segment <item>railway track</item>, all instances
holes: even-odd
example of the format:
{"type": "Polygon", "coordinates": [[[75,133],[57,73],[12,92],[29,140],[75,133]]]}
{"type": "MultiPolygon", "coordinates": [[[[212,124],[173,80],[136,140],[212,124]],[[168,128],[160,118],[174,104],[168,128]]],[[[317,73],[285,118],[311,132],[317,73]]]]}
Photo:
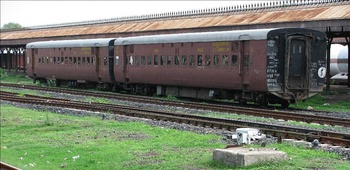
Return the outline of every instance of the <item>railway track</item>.
{"type": "Polygon", "coordinates": [[[0,170],[21,170],[18,168],[13,166],[0,161],[0,170]]]}
{"type": "Polygon", "coordinates": [[[18,96],[18,93],[1,91],[1,100],[39,105],[60,107],[85,110],[93,111],[106,112],[116,114],[159,120],[190,124],[199,126],[232,130],[243,127],[252,127],[259,128],[262,132],[266,134],[283,138],[290,138],[304,140],[312,140],[317,139],[322,143],[324,143],[341,146],[348,147],[350,146],[350,134],[316,130],[312,130],[303,128],[298,128],[260,123],[237,120],[225,119],[199,116],[188,114],[182,114],[163,111],[149,109],[111,104],[107,104],[91,102],[72,101],[68,99],[61,99],[31,95],[18,96]]]}
{"type": "Polygon", "coordinates": [[[138,102],[149,103],[153,104],[166,105],[178,107],[183,107],[195,109],[200,109],[213,111],[233,113],[240,114],[270,118],[286,120],[292,120],[301,122],[312,123],[317,123],[323,125],[325,124],[333,126],[337,125],[338,126],[350,127],[350,119],[346,119],[337,117],[331,117],[321,116],[309,114],[295,113],[297,112],[280,111],[252,108],[234,106],[218,104],[199,103],[193,102],[173,101],[156,98],[152,97],[142,96],[137,96],[121,94],[117,94],[101,92],[96,92],[83,90],[62,88],[56,88],[42,87],[30,85],[8,84],[0,83],[0,86],[20,88],[36,90],[55,92],[79,95],[84,95],[105,98],[138,102]]]}

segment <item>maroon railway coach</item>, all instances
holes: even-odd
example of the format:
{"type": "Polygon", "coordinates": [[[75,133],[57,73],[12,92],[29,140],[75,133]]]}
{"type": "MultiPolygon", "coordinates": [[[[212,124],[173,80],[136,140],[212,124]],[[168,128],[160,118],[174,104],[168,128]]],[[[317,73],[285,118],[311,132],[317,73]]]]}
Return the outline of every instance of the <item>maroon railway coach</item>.
{"type": "Polygon", "coordinates": [[[114,82],[113,71],[111,74],[109,68],[110,68],[109,63],[113,63],[113,61],[107,61],[111,58],[108,56],[114,56],[114,42],[115,38],[103,38],[99,39],[73,40],[50,41],[29,43],[26,47],[27,49],[27,68],[28,76],[34,78],[34,80],[38,80],[45,81],[50,80],[55,81],[58,85],[64,81],[68,81],[72,84],[81,83],[96,83],[101,82],[110,83],[114,82]]]}
{"type": "Polygon", "coordinates": [[[251,101],[264,105],[268,103],[278,103],[285,107],[299,99],[305,99],[322,91],[324,86],[326,50],[326,35],[322,32],[299,28],[283,28],[279,29],[266,29],[211,32],[164,35],[119,38],[115,41],[117,58],[123,58],[127,64],[120,65],[119,67],[125,67],[125,71],[118,81],[125,82],[135,89],[141,89],[156,86],[158,94],[170,94],[177,96],[200,98],[219,98],[234,99],[243,103],[251,101]]]}
{"type": "Polygon", "coordinates": [[[33,60],[32,71],[27,73],[32,77],[37,78],[48,79],[54,76],[61,81],[66,80],[78,82],[96,82],[104,87],[110,87],[116,90],[121,89],[143,93],[164,95],[169,94],[182,97],[234,99],[242,103],[255,102],[264,105],[278,103],[285,107],[294,102],[305,99],[322,91],[324,83],[326,61],[326,37],[325,33],[313,30],[300,28],[280,28],[276,29],[266,29],[210,32],[158,35],[119,38],[101,40],[99,48],[94,46],[96,40],[77,40],[59,41],[63,46],[59,46],[53,42],[40,42],[27,44],[29,60],[33,60]],[[94,66],[85,68],[76,65],[66,66],[50,64],[41,67],[40,62],[50,63],[52,57],[67,57],[72,57],[73,63],[75,57],[86,57],[95,58],[96,62],[94,66]],[[62,51],[62,47],[73,51],[54,52],[58,47],[62,51]],[[73,45],[80,41],[85,41],[79,46],[73,45]],[[50,49],[46,47],[45,43],[52,43],[50,49]],[[55,69],[55,75],[51,74],[55,69]]]}

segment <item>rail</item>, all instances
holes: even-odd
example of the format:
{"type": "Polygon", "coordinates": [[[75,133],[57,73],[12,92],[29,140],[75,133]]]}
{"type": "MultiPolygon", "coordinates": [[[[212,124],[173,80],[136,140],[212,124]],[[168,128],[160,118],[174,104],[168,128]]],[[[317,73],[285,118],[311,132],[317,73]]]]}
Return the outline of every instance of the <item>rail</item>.
{"type": "Polygon", "coordinates": [[[216,128],[231,130],[242,127],[252,127],[259,128],[264,133],[274,136],[278,136],[283,138],[304,139],[302,140],[312,139],[310,140],[317,139],[322,143],[348,147],[350,146],[350,134],[326,131],[292,127],[279,125],[274,125],[240,120],[236,120],[199,116],[190,114],[176,113],[165,111],[161,111],[149,109],[112,104],[107,104],[91,102],[87,102],[73,101],[64,99],[60,99],[30,95],[18,96],[18,93],[8,92],[2,91],[0,95],[2,100],[24,103],[39,105],[60,107],[93,111],[106,112],[123,115],[159,120],[190,124],[198,126],[216,128]]]}
{"type": "Polygon", "coordinates": [[[19,170],[19,168],[13,166],[5,163],[4,162],[0,162],[0,170],[19,170]]]}
{"type": "Polygon", "coordinates": [[[112,93],[96,92],[88,91],[84,90],[60,88],[54,88],[40,87],[31,85],[9,84],[0,83],[0,86],[7,87],[23,88],[26,89],[39,90],[55,92],[71,94],[80,95],[85,95],[90,96],[99,97],[137,102],[165,105],[179,107],[183,107],[195,109],[199,109],[240,114],[270,118],[278,119],[299,121],[303,122],[312,123],[325,124],[334,126],[335,125],[339,126],[350,127],[350,120],[342,118],[337,117],[321,116],[309,114],[305,114],[285,111],[281,111],[269,110],[257,108],[251,108],[219,104],[213,104],[205,103],[205,104],[194,102],[183,102],[164,100],[158,98],[143,96],[137,96],[120,94],[116,95],[112,93]]]}

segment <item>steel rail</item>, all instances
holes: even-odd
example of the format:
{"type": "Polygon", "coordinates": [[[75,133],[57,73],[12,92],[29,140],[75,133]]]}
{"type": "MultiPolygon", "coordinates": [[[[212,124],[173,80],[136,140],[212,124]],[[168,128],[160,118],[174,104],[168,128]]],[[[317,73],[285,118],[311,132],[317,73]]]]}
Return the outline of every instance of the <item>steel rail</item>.
{"type": "Polygon", "coordinates": [[[95,111],[101,111],[136,117],[141,117],[151,119],[161,120],[198,125],[205,127],[217,128],[231,130],[242,127],[254,127],[259,128],[263,132],[275,136],[280,136],[284,138],[304,139],[318,139],[321,143],[325,143],[348,147],[350,146],[350,134],[348,134],[333,132],[290,127],[279,125],[275,125],[237,120],[215,118],[185,114],[167,112],[154,110],[144,109],[133,107],[99,103],[89,102],[68,101],[66,100],[44,97],[30,95],[18,96],[13,93],[1,93],[1,99],[11,101],[25,103],[30,103],[38,105],[52,106],[76,109],[95,111]]]}
{"type": "Polygon", "coordinates": [[[0,162],[0,170],[21,170],[18,168],[8,164],[1,161],[0,162]]]}
{"type": "Polygon", "coordinates": [[[120,100],[126,100],[130,101],[147,103],[165,105],[190,108],[195,109],[211,110],[212,111],[225,112],[241,114],[270,118],[278,119],[299,121],[309,123],[317,123],[322,125],[326,124],[334,126],[335,125],[339,126],[350,127],[350,119],[346,119],[342,118],[321,116],[309,114],[303,114],[294,112],[280,111],[252,108],[233,106],[226,105],[212,104],[204,103],[206,104],[192,102],[176,101],[170,101],[152,97],[140,96],[136,96],[121,94],[114,94],[102,92],[95,92],[83,90],[72,89],[62,88],[55,88],[41,87],[30,85],[8,84],[0,83],[0,86],[21,88],[37,90],[47,91],[80,95],[85,95],[97,97],[101,97],[120,100]]]}

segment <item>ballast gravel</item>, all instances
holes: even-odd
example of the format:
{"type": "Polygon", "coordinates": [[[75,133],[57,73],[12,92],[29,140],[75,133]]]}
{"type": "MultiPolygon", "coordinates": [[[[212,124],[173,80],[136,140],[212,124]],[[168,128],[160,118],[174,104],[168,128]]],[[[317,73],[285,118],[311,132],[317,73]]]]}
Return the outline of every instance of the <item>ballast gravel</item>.
{"type": "MultiPolygon", "coordinates": [[[[180,130],[183,131],[189,131],[200,134],[214,134],[222,136],[221,140],[217,141],[210,141],[213,142],[219,142],[229,145],[237,145],[236,140],[231,139],[228,137],[236,133],[235,132],[226,130],[216,129],[196,126],[180,123],[164,121],[157,121],[143,118],[139,118],[113,114],[98,112],[86,111],[82,110],[54,107],[35,105],[20,103],[5,101],[1,100],[1,105],[4,104],[12,105],[16,107],[25,108],[41,111],[47,111],[59,114],[78,116],[92,116],[101,117],[101,120],[104,119],[120,121],[125,122],[144,122],[152,126],[155,126],[180,130]]],[[[109,99],[113,103],[123,105],[142,107],[145,107],[153,109],[165,110],[178,113],[195,114],[207,114],[213,111],[192,109],[179,107],[166,106],[162,106],[153,104],[139,103],[134,102],[109,99]]],[[[346,159],[350,160],[350,148],[345,148],[337,146],[321,145],[316,148],[323,150],[327,152],[334,152],[342,156],[346,159]]],[[[72,95],[59,93],[38,91],[37,93],[48,94],[53,97],[60,98],[64,98],[73,100],[86,101],[87,96],[72,95]]],[[[264,123],[275,124],[282,124],[285,126],[293,126],[288,124],[286,124],[285,121],[277,121],[270,118],[268,122],[264,121],[264,123]]],[[[268,144],[277,142],[276,138],[269,136],[263,141],[268,144]]],[[[344,127],[339,128],[330,126],[325,129],[332,131],[340,131],[344,132],[344,127]]],[[[304,142],[303,145],[307,147],[311,147],[311,142],[304,142]]],[[[300,141],[296,141],[291,143],[300,144],[300,141]]],[[[253,122],[259,122],[256,120],[247,120],[253,122]]],[[[347,117],[349,114],[344,113],[347,117]]],[[[313,112],[309,114],[315,114],[313,112]]],[[[261,142],[260,140],[255,142],[261,142]]],[[[227,113],[221,113],[224,114],[229,114],[227,113]]],[[[347,131],[350,131],[348,128],[347,131]]]]}

